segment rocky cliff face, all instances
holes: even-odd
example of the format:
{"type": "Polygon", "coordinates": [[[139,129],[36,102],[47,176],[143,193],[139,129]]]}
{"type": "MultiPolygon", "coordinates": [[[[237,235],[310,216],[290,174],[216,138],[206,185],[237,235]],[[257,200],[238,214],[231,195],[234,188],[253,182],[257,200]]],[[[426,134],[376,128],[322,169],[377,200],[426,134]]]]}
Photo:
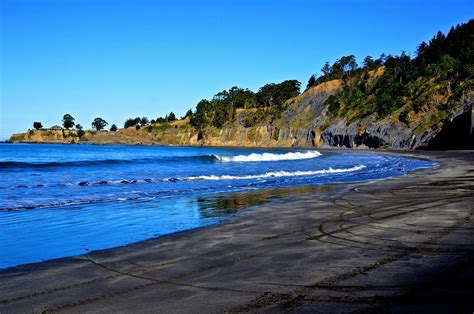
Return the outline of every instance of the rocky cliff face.
{"type": "MultiPolygon", "coordinates": [[[[82,136],[73,130],[31,130],[25,133],[13,135],[9,141],[16,142],[39,143],[86,143],[99,144],[188,145],[262,147],[328,147],[367,148],[416,149],[442,149],[473,148],[473,121],[472,108],[474,93],[468,89],[462,96],[461,100],[455,108],[439,110],[447,101],[449,95],[443,94],[434,95],[419,112],[407,111],[404,107],[379,120],[376,114],[370,114],[358,119],[340,118],[332,117],[325,102],[342,88],[344,81],[334,80],[319,85],[306,91],[301,95],[287,101],[287,108],[278,119],[267,121],[256,126],[246,127],[242,122],[248,110],[237,111],[235,121],[227,124],[221,129],[209,127],[202,130],[203,139],[198,140],[198,133],[186,120],[173,122],[168,124],[156,124],[143,127],[138,130],[134,128],[122,129],[117,132],[96,131],[86,131],[82,136]]],[[[373,76],[382,75],[383,71],[375,71],[373,76]]]]}
{"type": "Polygon", "coordinates": [[[205,130],[204,145],[210,145],[284,147],[332,147],[365,148],[420,149],[450,149],[473,148],[473,121],[472,108],[474,93],[469,91],[464,94],[459,105],[448,111],[442,111],[438,108],[447,101],[448,97],[434,97],[435,101],[429,102],[421,112],[408,112],[408,117],[400,117],[406,109],[402,108],[380,120],[375,113],[349,122],[347,118],[332,119],[325,102],[328,97],[337,93],[343,84],[342,80],[335,80],[316,86],[297,97],[288,101],[288,107],[281,118],[261,126],[245,128],[237,122],[220,130],[205,130]]]}

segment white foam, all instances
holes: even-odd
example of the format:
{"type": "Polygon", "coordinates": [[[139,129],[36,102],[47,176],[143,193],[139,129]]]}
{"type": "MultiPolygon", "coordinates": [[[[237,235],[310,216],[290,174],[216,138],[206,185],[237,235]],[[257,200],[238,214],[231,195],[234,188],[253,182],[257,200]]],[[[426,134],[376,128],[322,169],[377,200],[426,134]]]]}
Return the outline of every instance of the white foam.
{"type": "Polygon", "coordinates": [[[318,157],[322,155],[317,151],[307,151],[305,152],[290,152],[283,154],[263,153],[259,154],[257,153],[253,153],[249,155],[223,156],[214,155],[214,157],[223,162],[251,162],[270,161],[291,160],[308,159],[318,157]]]}
{"type": "Polygon", "coordinates": [[[349,168],[335,169],[331,168],[327,169],[311,171],[297,171],[293,172],[285,171],[279,171],[264,173],[265,174],[249,175],[236,176],[228,175],[216,176],[216,175],[188,177],[180,180],[187,180],[185,181],[194,180],[240,180],[253,179],[273,177],[282,177],[305,176],[323,174],[334,173],[338,173],[358,171],[363,169],[367,167],[363,165],[359,165],[349,168]]]}

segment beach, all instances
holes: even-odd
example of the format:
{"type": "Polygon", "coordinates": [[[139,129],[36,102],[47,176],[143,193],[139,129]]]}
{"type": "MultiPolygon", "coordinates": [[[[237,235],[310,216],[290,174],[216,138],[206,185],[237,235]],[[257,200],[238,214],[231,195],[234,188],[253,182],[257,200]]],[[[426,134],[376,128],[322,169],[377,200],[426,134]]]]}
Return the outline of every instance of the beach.
{"type": "Polygon", "coordinates": [[[417,151],[397,153],[407,157],[426,158],[439,164],[438,168],[414,171],[404,176],[358,183],[334,184],[279,193],[275,200],[266,202],[261,196],[250,210],[241,211],[237,216],[220,224],[174,234],[114,249],[93,252],[89,254],[15,267],[0,271],[0,313],[15,312],[69,311],[78,312],[236,312],[258,311],[313,312],[392,311],[473,311],[474,303],[470,297],[474,294],[474,224],[472,218],[474,211],[474,151],[455,151],[425,152],[417,151]]]}

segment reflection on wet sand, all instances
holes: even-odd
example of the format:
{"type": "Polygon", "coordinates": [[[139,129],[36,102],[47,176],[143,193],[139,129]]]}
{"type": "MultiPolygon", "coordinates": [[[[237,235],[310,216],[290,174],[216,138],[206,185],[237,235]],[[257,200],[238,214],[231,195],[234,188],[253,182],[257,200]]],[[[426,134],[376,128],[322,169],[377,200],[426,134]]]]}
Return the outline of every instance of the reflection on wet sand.
{"type": "Polygon", "coordinates": [[[316,193],[327,193],[335,189],[336,185],[324,185],[322,186],[310,186],[292,187],[278,188],[258,190],[254,190],[243,192],[216,195],[207,197],[198,197],[196,201],[199,213],[204,218],[220,217],[235,214],[240,210],[245,209],[294,196],[314,195],[316,193]]]}

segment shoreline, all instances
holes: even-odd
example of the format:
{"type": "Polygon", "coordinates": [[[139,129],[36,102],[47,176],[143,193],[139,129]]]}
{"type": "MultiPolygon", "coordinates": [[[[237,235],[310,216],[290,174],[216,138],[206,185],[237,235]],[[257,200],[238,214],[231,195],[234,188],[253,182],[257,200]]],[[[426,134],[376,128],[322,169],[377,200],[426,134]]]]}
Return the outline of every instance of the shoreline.
{"type": "Polygon", "coordinates": [[[332,152],[330,151],[343,152],[360,152],[389,153],[402,155],[407,154],[414,153],[413,158],[418,158],[419,156],[418,152],[423,152],[427,153],[432,152],[467,151],[472,151],[471,149],[451,150],[422,150],[387,148],[378,148],[358,147],[352,148],[341,146],[323,146],[319,147],[313,146],[309,147],[305,146],[239,146],[225,145],[221,146],[209,145],[186,145],[164,144],[136,144],[114,143],[70,143],[48,142],[16,142],[0,141],[0,144],[25,145],[59,145],[74,146],[78,145],[103,146],[129,146],[133,147],[137,146],[150,147],[162,147],[207,148],[232,149],[245,149],[268,150],[318,150],[332,152]]]}
{"type": "MultiPolygon", "coordinates": [[[[321,191],[318,195],[304,194],[285,198],[280,201],[257,205],[254,209],[241,211],[237,216],[218,224],[172,234],[117,248],[97,251],[84,255],[13,267],[0,271],[0,312],[57,310],[102,311],[163,309],[185,312],[198,310],[205,311],[344,310],[368,309],[394,302],[403,309],[412,303],[418,304],[416,297],[406,305],[406,296],[415,296],[406,291],[411,287],[427,288],[425,281],[433,272],[416,271],[402,264],[393,277],[376,271],[384,265],[391,265],[403,261],[408,265],[416,263],[412,257],[418,253],[417,260],[446,259],[443,263],[424,263],[419,267],[443,266],[473,257],[472,216],[473,151],[404,151],[382,150],[318,149],[322,151],[372,152],[425,159],[436,162],[439,166],[433,169],[422,169],[403,176],[374,181],[340,184],[332,191],[321,191]],[[407,272],[418,278],[414,284],[406,285],[402,279],[401,289],[370,288],[366,281],[374,282],[385,281],[391,285],[401,284],[399,276],[404,277],[407,272]],[[431,213],[430,209],[422,209],[428,197],[435,199],[436,206],[446,207],[452,217],[442,212],[431,213]],[[370,217],[380,215],[380,207],[387,207],[391,217],[375,220],[370,217]],[[339,283],[354,285],[350,280],[356,281],[362,288],[348,292],[339,283]],[[452,252],[439,244],[445,237],[457,239],[449,242],[452,252]],[[406,227],[406,221],[416,221],[421,219],[421,223],[406,227]],[[438,239],[436,234],[442,234],[438,229],[449,230],[438,239]],[[399,190],[405,192],[395,198],[392,194],[399,190]],[[398,201],[405,206],[392,208],[398,201]],[[427,216],[412,216],[419,211],[427,216]],[[359,247],[347,246],[355,241],[359,247]],[[433,225],[436,220],[442,227],[433,225]]],[[[463,287],[461,293],[472,292],[472,288],[463,287]]],[[[427,303],[424,296],[418,300],[427,303]]],[[[450,288],[458,293],[459,288],[450,288]]]]}
{"type": "MultiPolygon", "coordinates": [[[[216,198],[221,199],[239,199],[251,197],[255,199],[255,194],[261,195],[265,200],[259,203],[246,201],[237,208],[230,208],[236,210],[236,213],[221,219],[217,222],[205,225],[177,231],[141,240],[134,242],[112,247],[89,250],[79,253],[46,259],[41,261],[34,261],[22,264],[18,264],[5,267],[0,267],[0,272],[4,271],[14,270],[14,268],[22,268],[44,263],[65,259],[72,258],[78,255],[89,254],[95,252],[99,252],[121,248],[140,243],[191,231],[197,229],[208,228],[214,225],[226,223],[230,219],[234,219],[239,216],[243,212],[279,201],[283,201],[287,198],[297,196],[303,196],[314,192],[327,191],[333,189],[341,189],[349,182],[338,181],[327,183],[321,183],[310,185],[301,185],[277,187],[268,187],[255,190],[224,192],[219,193],[213,196],[208,197],[212,199],[216,198]]],[[[401,156],[400,152],[396,151],[383,151],[367,149],[356,152],[364,154],[388,155],[401,156]]],[[[410,155],[406,158],[428,161],[434,164],[432,167],[424,168],[420,168],[410,172],[417,172],[436,168],[440,165],[434,162],[430,158],[410,155]]],[[[337,153],[356,153],[350,149],[305,149],[309,151],[313,150],[323,152],[325,155],[337,153]]],[[[396,175],[373,179],[362,179],[359,181],[353,181],[350,183],[373,183],[394,178],[401,175],[396,175]]],[[[257,148],[267,151],[292,151],[293,149],[283,149],[275,148],[271,149],[261,148],[257,148]]],[[[244,147],[230,147],[225,149],[247,149],[244,147]]],[[[3,209],[6,211],[14,211],[18,209],[3,209]]],[[[67,205],[61,205],[57,207],[62,207],[67,205]]],[[[302,149],[294,149],[300,151],[302,149]]]]}

